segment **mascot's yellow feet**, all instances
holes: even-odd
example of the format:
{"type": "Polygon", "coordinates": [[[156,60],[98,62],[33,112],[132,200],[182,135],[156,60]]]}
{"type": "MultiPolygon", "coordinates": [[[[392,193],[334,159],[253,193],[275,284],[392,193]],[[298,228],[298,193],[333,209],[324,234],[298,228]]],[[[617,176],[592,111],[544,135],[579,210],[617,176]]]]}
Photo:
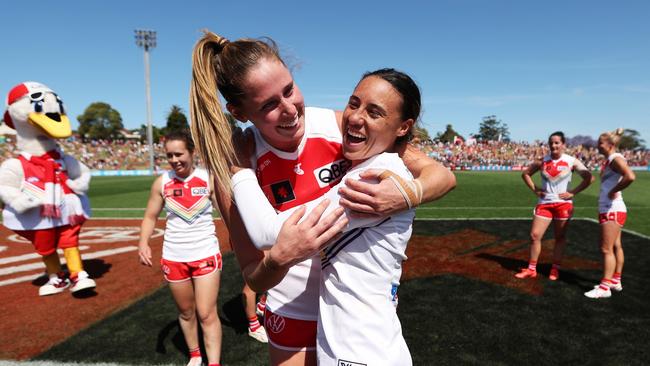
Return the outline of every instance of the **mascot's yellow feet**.
{"type": "Polygon", "coordinates": [[[70,282],[65,276],[64,272],[60,272],[51,275],[47,283],[39,288],[39,296],[47,296],[57,294],[63,292],[66,288],[70,286],[70,282]]]}
{"type": "Polygon", "coordinates": [[[70,279],[73,285],[70,287],[70,291],[74,293],[80,291],[95,288],[96,284],[94,280],[90,279],[86,271],[82,271],[72,275],[70,279]]]}

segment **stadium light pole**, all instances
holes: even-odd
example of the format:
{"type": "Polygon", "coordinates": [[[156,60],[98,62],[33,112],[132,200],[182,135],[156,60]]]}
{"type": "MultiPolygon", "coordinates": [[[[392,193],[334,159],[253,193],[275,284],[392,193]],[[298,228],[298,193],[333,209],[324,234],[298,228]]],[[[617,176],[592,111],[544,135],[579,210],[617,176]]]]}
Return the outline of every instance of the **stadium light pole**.
{"type": "Polygon", "coordinates": [[[156,47],[156,31],[136,29],[135,32],[136,45],[144,49],[145,82],[146,96],[147,120],[147,140],[149,148],[149,160],[150,174],[154,175],[154,159],[153,136],[152,125],[151,104],[150,81],[149,50],[156,47]]]}

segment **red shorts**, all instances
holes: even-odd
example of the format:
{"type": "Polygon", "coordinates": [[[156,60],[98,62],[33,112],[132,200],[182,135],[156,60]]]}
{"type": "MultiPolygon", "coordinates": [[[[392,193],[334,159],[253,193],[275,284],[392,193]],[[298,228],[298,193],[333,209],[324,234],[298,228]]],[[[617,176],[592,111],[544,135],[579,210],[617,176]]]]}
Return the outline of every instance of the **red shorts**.
{"type": "Polygon", "coordinates": [[[65,249],[66,248],[78,247],[79,241],[79,236],[81,225],[69,226],[71,225],[60,226],[60,227],[36,230],[15,230],[16,233],[30,241],[34,246],[38,254],[42,256],[46,256],[54,253],[57,248],[65,249]]]}
{"type": "Polygon", "coordinates": [[[598,217],[600,225],[601,224],[603,224],[609,221],[613,221],[617,223],[619,226],[623,227],[626,221],[627,213],[623,212],[612,211],[610,212],[599,213],[599,217],[598,217]]]}
{"type": "Polygon", "coordinates": [[[567,220],[571,218],[573,213],[573,206],[572,202],[560,202],[556,203],[538,204],[534,210],[534,215],[543,218],[551,220],[567,220]]]}
{"type": "Polygon", "coordinates": [[[267,306],[265,311],[264,318],[265,327],[269,342],[275,347],[283,350],[292,351],[311,351],[315,350],[316,345],[317,325],[317,321],[301,320],[285,317],[271,312],[267,306]]]}
{"type": "Polygon", "coordinates": [[[165,279],[169,282],[181,282],[186,281],[192,278],[197,278],[205,276],[222,269],[222,257],[220,251],[217,254],[200,260],[189,262],[177,262],[164,259],[161,259],[161,267],[165,279]]]}

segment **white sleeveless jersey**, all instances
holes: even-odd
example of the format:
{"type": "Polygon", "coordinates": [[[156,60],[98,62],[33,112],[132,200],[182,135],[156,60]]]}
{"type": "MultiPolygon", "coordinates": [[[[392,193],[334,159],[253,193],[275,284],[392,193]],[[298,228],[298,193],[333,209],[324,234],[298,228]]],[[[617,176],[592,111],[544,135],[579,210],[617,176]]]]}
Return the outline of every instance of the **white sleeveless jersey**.
{"type": "Polygon", "coordinates": [[[162,185],[162,192],[167,214],[167,219],[164,237],[162,257],[167,260],[179,262],[189,262],[199,260],[214,255],[219,251],[219,247],[212,215],[212,205],[210,199],[210,193],[209,176],[206,170],[199,168],[195,168],[194,172],[184,179],[177,176],[173,170],[163,174],[162,185]]]}
{"type": "MultiPolygon", "coordinates": [[[[265,141],[257,129],[253,127],[256,145],[256,157],[253,163],[259,183],[267,198],[277,211],[284,211],[320,197],[339,181],[349,166],[349,162],[343,158],[341,148],[342,138],[333,110],[309,107],[305,109],[305,133],[297,150],[293,152],[285,152],[274,148],[265,141]]],[[[314,321],[318,320],[318,297],[320,273],[320,264],[317,255],[292,267],[280,283],[268,291],[267,306],[270,311],[289,318],[314,321]]]]}
{"type": "Polygon", "coordinates": [[[626,212],[626,206],[623,200],[623,196],[621,191],[616,193],[616,197],[613,201],[608,197],[608,193],[615,187],[622,178],[622,175],[614,171],[610,166],[612,161],[617,157],[626,160],[621,153],[612,153],[602,165],[600,172],[601,182],[599,198],[599,212],[604,213],[612,211],[621,212],[626,212]]]}
{"type": "MultiPolygon", "coordinates": [[[[406,247],[411,235],[415,209],[391,215],[373,226],[356,228],[348,232],[322,252],[322,266],[317,350],[319,365],[412,365],[411,356],[401,331],[401,324],[396,313],[394,297],[402,272],[402,263],[406,256],[406,247]]],[[[363,170],[371,168],[389,169],[406,180],[411,180],[412,176],[397,154],[382,154],[353,169],[345,177],[355,179],[363,170]]]]}
{"type": "Polygon", "coordinates": [[[564,200],[559,197],[559,194],[567,192],[572,176],[573,167],[576,160],[575,158],[566,154],[562,154],[559,159],[554,160],[550,155],[546,155],[543,159],[540,170],[542,181],[542,189],[545,193],[544,197],[538,199],[538,203],[542,204],[562,202],[571,202],[571,200],[564,200]]]}

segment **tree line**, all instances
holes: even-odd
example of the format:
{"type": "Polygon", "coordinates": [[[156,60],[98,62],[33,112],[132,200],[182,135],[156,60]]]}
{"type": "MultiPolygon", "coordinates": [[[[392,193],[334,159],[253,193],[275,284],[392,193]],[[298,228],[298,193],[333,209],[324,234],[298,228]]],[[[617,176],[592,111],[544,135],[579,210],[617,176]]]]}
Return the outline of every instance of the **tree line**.
{"type": "MultiPolygon", "coordinates": [[[[499,120],[495,115],[483,117],[479,125],[478,133],[471,136],[478,141],[510,141],[510,134],[508,125],[499,120]]],[[[645,140],[641,138],[640,133],[633,129],[624,129],[619,146],[622,149],[628,150],[645,149],[645,140]]],[[[445,130],[437,133],[433,140],[445,143],[454,143],[467,140],[461,134],[454,130],[452,124],[447,124],[445,130]]],[[[572,145],[581,145],[589,147],[596,147],[597,140],[589,136],[583,135],[577,135],[566,140],[567,144],[572,145]]]]}
{"type": "MultiPolygon", "coordinates": [[[[77,117],[79,123],[78,134],[85,140],[112,139],[124,139],[123,133],[124,129],[120,113],[105,102],[95,102],[88,106],[84,112],[77,117]]],[[[479,125],[478,133],[471,136],[478,141],[510,141],[509,126],[494,115],[483,117],[479,125]]],[[[167,114],[165,127],[152,126],[154,142],[158,142],[162,136],[180,130],[189,129],[188,120],[183,110],[178,105],[173,105],[167,114]]],[[[431,140],[447,143],[455,143],[466,139],[455,130],[451,124],[447,124],[445,130],[437,133],[435,137],[431,139],[427,130],[416,125],[414,135],[421,140],[431,140]]],[[[625,129],[620,145],[621,149],[645,149],[645,141],[635,129],[625,129]]],[[[578,135],[567,139],[567,144],[596,147],[596,140],[590,136],[578,135]]],[[[142,124],[138,131],[142,139],[146,139],[146,125],[142,124]]],[[[225,113],[232,126],[236,125],[236,120],[230,114],[225,113]]]]}

